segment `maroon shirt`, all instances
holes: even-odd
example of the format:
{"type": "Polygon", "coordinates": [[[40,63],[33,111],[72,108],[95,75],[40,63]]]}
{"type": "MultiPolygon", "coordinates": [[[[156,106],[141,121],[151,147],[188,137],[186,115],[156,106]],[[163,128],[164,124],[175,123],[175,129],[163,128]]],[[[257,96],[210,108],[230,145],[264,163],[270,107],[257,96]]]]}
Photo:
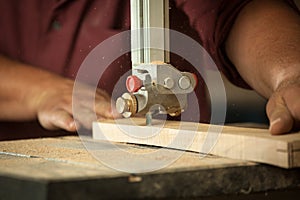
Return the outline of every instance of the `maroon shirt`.
{"type": "MultiPolygon", "coordinates": [[[[130,28],[129,7],[129,0],[82,0],[78,1],[64,0],[0,0],[0,53],[9,57],[56,73],[74,79],[79,68],[83,60],[92,49],[101,42],[113,35],[130,28]]],[[[224,49],[224,42],[239,12],[251,0],[177,0],[170,3],[170,10],[171,28],[181,32],[190,36],[201,43],[210,54],[216,63],[219,69],[234,83],[244,87],[249,87],[241,78],[234,67],[227,58],[224,49]]],[[[105,73],[100,82],[100,87],[106,90],[110,93],[115,83],[121,75],[125,73],[131,68],[129,55],[124,55],[117,61],[113,63],[105,73]],[[121,68],[119,63],[123,63],[121,68]]],[[[204,85],[200,83],[196,90],[200,104],[202,121],[209,121],[209,108],[207,107],[203,93],[204,85]]],[[[20,123],[17,125],[23,127],[22,134],[26,135],[42,133],[43,129],[37,126],[33,130],[32,126],[25,123],[20,123]]],[[[13,132],[12,128],[15,127],[15,123],[0,123],[0,138],[5,134],[9,134],[8,131],[13,132]]],[[[177,59],[175,55],[171,63],[176,66],[184,66],[183,70],[193,71],[191,67],[181,59],[177,59]]]]}

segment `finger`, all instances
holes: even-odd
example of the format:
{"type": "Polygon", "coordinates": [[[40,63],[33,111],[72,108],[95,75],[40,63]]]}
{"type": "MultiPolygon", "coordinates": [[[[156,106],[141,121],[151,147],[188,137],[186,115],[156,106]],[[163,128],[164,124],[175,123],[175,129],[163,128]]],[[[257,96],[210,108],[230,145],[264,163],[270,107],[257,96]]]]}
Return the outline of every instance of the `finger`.
{"type": "Polygon", "coordinates": [[[117,110],[115,106],[113,106],[112,109],[113,117],[114,119],[118,118],[122,118],[122,116],[117,110]]]}
{"type": "Polygon", "coordinates": [[[74,106],[75,108],[86,107],[85,108],[95,112],[97,115],[101,115],[104,117],[110,118],[113,116],[113,112],[111,104],[111,99],[109,95],[104,91],[100,89],[98,89],[97,88],[96,93],[91,93],[91,91],[87,90],[75,96],[77,98],[76,101],[77,102],[76,105],[74,105],[73,104],[73,109],[74,111],[74,106]]]}
{"type": "Polygon", "coordinates": [[[270,125],[269,130],[271,134],[276,135],[283,134],[291,131],[293,127],[293,118],[284,100],[280,95],[274,94],[269,100],[267,104],[267,114],[270,121],[270,125]]]}
{"type": "Polygon", "coordinates": [[[74,132],[76,131],[76,126],[75,122],[73,118],[69,113],[64,110],[58,109],[59,110],[55,110],[48,112],[42,112],[38,114],[38,119],[41,125],[45,128],[49,130],[52,130],[63,129],[67,131],[74,132]]]}
{"type": "Polygon", "coordinates": [[[102,90],[98,88],[97,87],[96,94],[97,95],[99,95],[103,97],[108,101],[110,101],[111,98],[108,94],[108,93],[103,90],[102,90]]]}
{"type": "Polygon", "coordinates": [[[284,100],[290,112],[294,119],[294,122],[299,122],[300,120],[300,102],[299,100],[300,86],[298,85],[294,86],[291,86],[289,90],[285,90],[284,96],[284,100]]]}
{"type": "MultiPolygon", "coordinates": [[[[88,110],[92,112],[97,116],[97,120],[105,120],[109,119],[118,118],[120,117],[120,114],[116,111],[115,107],[115,103],[111,102],[111,98],[110,97],[105,91],[98,88],[97,88],[95,93],[91,93],[91,90],[80,90],[84,92],[82,92],[77,94],[76,97],[78,101],[77,105],[73,105],[73,112],[76,111],[76,113],[80,113],[82,116],[82,110],[80,109],[86,109],[87,112],[88,110]],[[81,111],[78,112],[78,110],[81,110],[81,111]]],[[[82,125],[83,123],[86,128],[88,124],[87,120],[82,120],[82,125]]]]}
{"type": "Polygon", "coordinates": [[[110,95],[109,97],[108,93],[101,89],[97,88],[96,89],[90,86],[83,84],[79,84],[76,89],[77,90],[73,90],[73,98],[77,98],[79,100],[86,100],[91,101],[95,98],[99,97],[103,98],[108,101],[110,101],[110,95]]]}
{"type": "Polygon", "coordinates": [[[73,112],[76,118],[76,122],[77,120],[84,128],[89,129],[92,127],[92,123],[100,118],[103,119],[110,119],[114,117],[114,112],[111,106],[111,103],[106,100],[101,96],[100,96],[92,102],[90,100],[82,99],[78,103],[74,104],[73,105],[73,112]]]}
{"type": "Polygon", "coordinates": [[[92,129],[92,123],[95,121],[97,121],[97,117],[93,111],[92,110],[85,107],[81,107],[79,110],[79,113],[76,117],[76,122],[77,122],[83,127],[88,130],[92,129]]]}
{"type": "Polygon", "coordinates": [[[113,114],[108,117],[103,115],[102,113],[98,114],[97,115],[97,121],[104,121],[110,119],[115,119],[120,118],[123,116],[119,113],[118,113],[114,106],[112,106],[111,110],[111,114],[113,114]]]}
{"type": "Polygon", "coordinates": [[[115,111],[113,110],[115,110],[113,106],[112,106],[110,102],[102,100],[103,101],[96,101],[95,104],[95,111],[97,115],[102,117],[105,118],[113,118],[114,116],[115,111]]]}

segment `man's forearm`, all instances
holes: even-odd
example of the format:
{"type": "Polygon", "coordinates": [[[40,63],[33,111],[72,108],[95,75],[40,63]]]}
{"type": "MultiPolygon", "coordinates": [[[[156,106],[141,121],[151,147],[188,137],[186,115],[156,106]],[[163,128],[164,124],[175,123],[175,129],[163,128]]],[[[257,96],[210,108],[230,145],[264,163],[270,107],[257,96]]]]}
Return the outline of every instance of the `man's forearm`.
{"type": "Polygon", "coordinates": [[[268,99],[266,110],[270,123],[270,132],[273,134],[281,134],[300,129],[300,28],[300,18],[298,14],[284,2],[280,0],[255,0],[250,3],[241,11],[229,35],[226,45],[227,55],[245,81],[254,89],[259,93],[268,99]]]}
{"type": "Polygon", "coordinates": [[[0,56],[0,107],[1,111],[0,115],[0,119],[9,120],[27,120],[35,118],[36,114],[34,110],[31,107],[32,102],[28,102],[29,100],[28,96],[32,95],[31,92],[33,92],[46,77],[46,73],[41,70],[37,69],[16,61],[11,60],[3,56],[0,56]]]}
{"type": "Polygon", "coordinates": [[[239,15],[231,31],[226,44],[227,55],[247,83],[263,96],[268,98],[278,87],[286,81],[300,78],[300,19],[298,14],[284,2],[280,0],[254,0],[243,9],[239,15]]]}

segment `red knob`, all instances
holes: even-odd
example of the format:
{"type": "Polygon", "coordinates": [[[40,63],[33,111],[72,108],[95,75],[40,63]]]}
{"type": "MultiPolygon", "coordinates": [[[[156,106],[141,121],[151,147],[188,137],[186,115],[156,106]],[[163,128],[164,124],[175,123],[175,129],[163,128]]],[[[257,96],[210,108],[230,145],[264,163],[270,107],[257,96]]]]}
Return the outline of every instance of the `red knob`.
{"type": "Polygon", "coordinates": [[[195,81],[195,88],[198,84],[198,79],[197,75],[193,73],[193,77],[195,81]]]}
{"type": "Polygon", "coordinates": [[[126,83],[126,87],[129,92],[131,93],[136,92],[141,88],[143,84],[142,82],[137,76],[133,75],[128,77],[127,78],[126,83]]]}

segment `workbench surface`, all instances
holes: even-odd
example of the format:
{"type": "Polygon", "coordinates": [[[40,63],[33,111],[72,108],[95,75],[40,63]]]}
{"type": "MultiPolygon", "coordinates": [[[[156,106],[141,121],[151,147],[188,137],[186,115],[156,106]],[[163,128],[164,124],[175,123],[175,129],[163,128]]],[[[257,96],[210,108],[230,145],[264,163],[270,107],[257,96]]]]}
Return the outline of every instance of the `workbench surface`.
{"type": "MultiPolygon", "coordinates": [[[[117,171],[106,166],[97,160],[87,151],[79,137],[69,136],[68,137],[48,138],[0,142],[0,199],[109,199],[153,199],[157,198],[168,199],[195,199],[199,198],[203,199],[257,199],[261,198],[274,199],[299,195],[300,177],[300,169],[284,169],[268,165],[264,165],[255,163],[212,156],[200,157],[198,153],[186,152],[175,162],[163,169],[157,171],[135,175],[117,171]]],[[[156,149],[151,147],[123,144],[117,144],[122,148],[132,152],[145,152],[156,149]]],[[[103,154],[114,151],[104,142],[96,142],[103,154]]],[[[169,159],[165,156],[174,154],[177,150],[169,149],[167,154],[161,157],[151,159],[169,159]]],[[[130,162],[129,158],[124,158],[121,162],[130,162]]]]}

